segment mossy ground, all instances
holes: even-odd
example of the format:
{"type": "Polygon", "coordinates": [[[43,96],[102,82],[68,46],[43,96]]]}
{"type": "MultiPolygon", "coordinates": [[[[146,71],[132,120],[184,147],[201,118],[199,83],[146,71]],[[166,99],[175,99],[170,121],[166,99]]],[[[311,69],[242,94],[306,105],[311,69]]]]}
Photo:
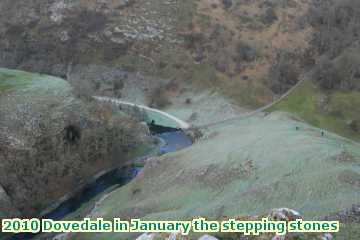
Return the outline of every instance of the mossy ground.
{"type": "Polygon", "coordinates": [[[305,121],[317,127],[325,129],[336,133],[342,136],[358,141],[360,141],[360,132],[353,131],[349,126],[349,121],[355,120],[360,121],[360,108],[355,106],[360,106],[360,92],[350,91],[341,91],[337,90],[329,91],[324,91],[310,81],[306,81],[298,87],[291,95],[279,103],[272,107],[269,111],[283,111],[291,113],[305,121]],[[325,103],[320,103],[322,99],[327,99],[325,103]],[[319,106],[323,104],[325,106],[319,106]]]}

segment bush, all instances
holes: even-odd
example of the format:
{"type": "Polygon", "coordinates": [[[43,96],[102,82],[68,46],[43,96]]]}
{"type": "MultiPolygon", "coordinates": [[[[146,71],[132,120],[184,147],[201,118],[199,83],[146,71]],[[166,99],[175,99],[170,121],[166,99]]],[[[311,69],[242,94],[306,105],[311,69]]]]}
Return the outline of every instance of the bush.
{"type": "Polygon", "coordinates": [[[78,79],[80,80],[73,81],[72,84],[74,91],[75,95],[85,101],[92,101],[93,99],[93,95],[95,94],[96,84],[92,82],[85,79],[78,79]]]}
{"type": "Polygon", "coordinates": [[[170,103],[165,91],[165,87],[161,85],[157,87],[156,87],[151,93],[149,97],[150,106],[156,108],[163,108],[169,105],[170,103]]]}
{"type": "Polygon", "coordinates": [[[269,80],[270,78],[270,87],[273,92],[277,94],[281,94],[285,92],[298,82],[299,78],[300,72],[298,68],[294,62],[293,63],[292,59],[296,59],[293,55],[293,54],[285,52],[283,52],[278,54],[278,59],[276,64],[271,68],[270,73],[269,80]]]}
{"type": "Polygon", "coordinates": [[[263,14],[261,19],[262,23],[266,25],[270,25],[276,21],[278,20],[278,18],[275,11],[273,7],[270,7],[266,9],[264,14],[263,14]]]}
{"type": "Polygon", "coordinates": [[[118,91],[122,89],[123,89],[124,85],[124,83],[122,79],[114,79],[113,82],[113,89],[114,91],[118,91]]]}
{"type": "Polygon", "coordinates": [[[84,10],[77,14],[76,17],[73,23],[75,28],[74,31],[76,29],[84,32],[88,34],[88,33],[102,31],[106,26],[107,20],[107,16],[104,14],[100,12],[92,11],[88,10],[84,10]]]}
{"type": "Polygon", "coordinates": [[[356,41],[358,40],[360,33],[360,5],[358,0],[325,0],[316,2],[310,9],[308,16],[309,23],[318,31],[314,36],[313,40],[313,44],[317,51],[321,54],[327,53],[331,58],[335,58],[346,48],[352,45],[356,41]]]}
{"type": "Polygon", "coordinates": [[[335,61],[336,67],[340,80],[340,87],[341,89],[350,90],[360,90],[360,54],[359,49],[353,48],[343,52],[335,61]]]}
{"type": "Polygon", "coordinates": [[[336,69],[334,63],[324,56],[319,62],[315,69],[314,76],[315,81],[323,88],[326,89],[333,89],[338,86],[339,86],[340,82],[340,80],[336,69]]]}
{"type": "Polygon", "coordinates": [[[195,49],[199,46],[201,46],[204,42],[206,38],[204,34],[203,33],[199,33],[191,32],[192,33],[182,35],[184,36],[184,40],[185,48],[190,49],[195,49]]]}
{"type": "Polygon", "coordinates": [[[355,90],[360,90],[360,55],[356,49],[350,49],[342,53],[337,59],[331,60],[327,56],[323,56],[319,62],[315,69],[314,76],[315,81],[324,89],[332,89],[355,90]]]}
{"type": "Polygon", "coordinates": [[[255,60],[257,56],[257,52],[255,48],[251,47],[251,46],[244,42],[239,42],[236,48],[237,50],[237,55],[235,56],[235,60],[238,62],[244,61],[249,62],[251,62],[255,60]]]}

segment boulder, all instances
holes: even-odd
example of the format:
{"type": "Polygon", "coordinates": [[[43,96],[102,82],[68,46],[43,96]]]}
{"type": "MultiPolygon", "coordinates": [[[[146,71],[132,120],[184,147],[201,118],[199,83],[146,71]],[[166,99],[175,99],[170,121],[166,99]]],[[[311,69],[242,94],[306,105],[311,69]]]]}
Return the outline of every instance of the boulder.
{"type": "Polygon", "coordinates": [[[271,219],[279,221],[291,221],[299,219],[302,219],[301,215],[297,211],[287,208],[278,208],[280,209],[275,209],[271,210],[270,214],[269,214],[268,218],[271,219]]]}

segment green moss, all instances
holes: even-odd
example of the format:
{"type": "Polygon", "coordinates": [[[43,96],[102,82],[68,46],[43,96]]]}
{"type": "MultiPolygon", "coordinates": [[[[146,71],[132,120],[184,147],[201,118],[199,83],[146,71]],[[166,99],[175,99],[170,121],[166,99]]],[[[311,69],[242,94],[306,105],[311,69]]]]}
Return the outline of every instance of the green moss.
{"type": "Polygon", "coordinates": [[[282,111],[289,112],[317,127],[331,131],[348,138],[359,141],[360,139],[360,133],[353,131],[349,126],[349,121],[354,120],[360,121],[360,110],[354,106],[360,106],[360,92],[327,91],[323,91],[310,81],[306,81],[293,93],[288,97],[279,103],[272,107],[269,111],[282,111]],[[324,104],[320,102],[324,100],[324,104]]]}

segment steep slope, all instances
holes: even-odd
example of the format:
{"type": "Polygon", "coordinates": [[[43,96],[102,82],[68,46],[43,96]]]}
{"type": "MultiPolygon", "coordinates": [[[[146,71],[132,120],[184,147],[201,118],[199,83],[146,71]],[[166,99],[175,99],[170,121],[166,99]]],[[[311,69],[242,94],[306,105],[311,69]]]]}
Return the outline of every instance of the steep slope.
{"type": "MultiPolygon", "coordinates": [[[[44,75],[4,69],[0,69],[0,180],[1,201],[9,199],[14,208],[18,210],[17,217],[35,216],[59,198],[85,183],[90,177],[103,170],[120,165],[129,159],[130,155],[140,146],[148,143],[147,131],[145,127],[128,117],[114,114],[112,109],[105,105],[100,106],[93,102],[85,102],[75,97],[73,90],[69,83],[61,79],[44,75]]],[[[8,216],[14,216],[13,211],[9,208],[8,216]]],[[[3,217],[7,216],[6,211],[2,212],[3,217]]]]}
{"type": "Polygon", "coordinates": [[[358,42],[360,33],[359,29],[360,23],[359,19],[360,13],[360,6],[358,1],[350,0],[343,1],[339,0],[328,0],[314,3],[308,13],[308,21],[316,31],[311,42],[312,53],[314,51],[313,62],[314,66],[307,73],[305,78],[306,82],[284,101],[275,106],[272,110],[280,110],[290,112],[316,126],[333,131],[341,135],[358,141],[360,138],[360,68],[360,51],[358,42]]]}
{"type": "MultiPolygon", "coordinates": [[[[229,96],[237,103],[253,107],[272,101],[273,95],[286,90],[297,81],[300,69],[303,65],[303,57],[306,53],[312,33],[311,27],[307,24],[300,25],[311,1],[260,1],[232,0],[228,1],[214,0],[190,0],[174,1],[140,0],[70,1],[58,0],[46,1],[42,0],[20,1],[3,0],[0,4],[1,18],[0,25],[0,66],[45,73],[68,78],[75,85],[84,73],[103,66],[111,67],[113,72],[120,70],[142,73],[146,76],[152,76],[157,80],[150,83],[149,91],[144,95],[151,95],[151,90],[162,86],[162,80],[170,81],[173,86],[179,83],[180,87],[175,91],[179,96],[185,91],[183,86],[201,89],[216,89],[222,94],[229,96]],[[293,79],[269,81],[273,71],[285,53],[291,55],[291,66],[288,75],[293,79]]],[[[102,79],[86,80],[88,88],[103,94],[122,95],[119,83],[112,83],[118,78],[102,69],[102,79]]],[[[175,88],[162,88],[171,101],[175,88]]]]}

